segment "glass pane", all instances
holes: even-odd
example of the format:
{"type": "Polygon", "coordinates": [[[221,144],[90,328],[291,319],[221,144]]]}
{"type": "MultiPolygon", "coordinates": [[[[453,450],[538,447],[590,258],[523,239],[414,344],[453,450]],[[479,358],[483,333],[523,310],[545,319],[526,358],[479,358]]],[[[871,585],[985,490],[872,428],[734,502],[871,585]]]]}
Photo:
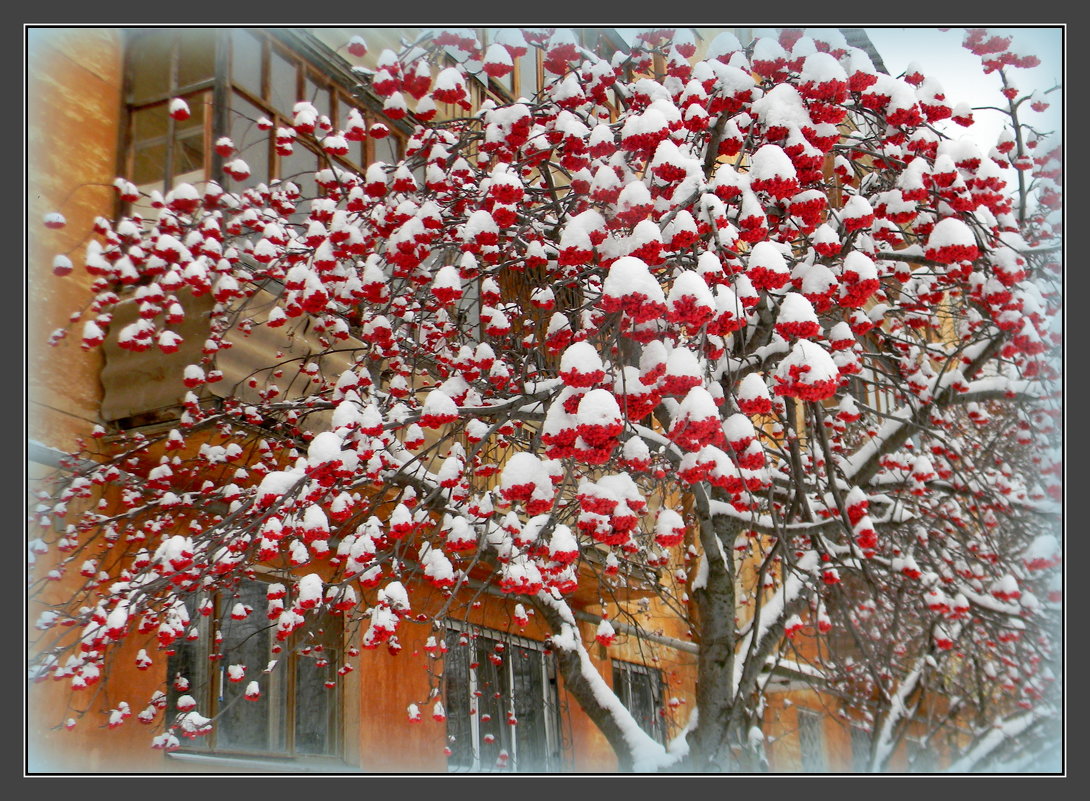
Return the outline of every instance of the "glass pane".
{"type": "Polygon", "coordinates": [[[859,773],[868,772],[868,768],[870,744],[870,735],[865,731],[856,727],[851,727],[851,740],[852,768],[854,772],[859,773]]]}
{"type": "MultiPolygon", "coordinates": [[[[197,703],[196,711],[206,716],[210,714],[209,664],[206,647],[208,632],[208,621],[197,613],[197,599],[191,596],[186,603],[191,623],[187,633],[196,632],[199,637],[191,640],[184,636],[175,641],[172,647],[174,653],[168,657],[167,670],[167,685],[168,704],[165,719],[172,721],[177,712],[176,705],[181,695],[190,695],[197,703]],[[179,677],[188,681],[188,687],[180,689],[177,683],[179,677]]],[[[207,748],[211,745],[207,736],[187,740],[182,744],[187,748],[207,748]]]]}
{"type": "MultiPolygon", "coordinates": [[[[366,164],[364,142],[348,141],[349,151],[343,158],[358,167],[362,165],[366,164]]],[[[335,127],[340,131],[344,130],[348,122],[349,111],[353,106],[347,102],[342,96],[338,96],[337,109],[337,118],[334,122],[335,127]]]]}
{"type": "Polygon", "coordinates": [[[400,159],[399,139],[392,134],[381,139],[373,140],[374,152],[374,159],[389,164],[396,164],[400,159]]]}
{"type": "Polygon", "coordinates": [[[284,709],[283,677],[279,675],[287,666],[279,663],[271,675],[262,673],[269,661],[274,628],[261,612],[266,606],[266,584],[254,581],[245,581],[233,597],[224,598],[221,657],[216,663],[220,670],[218,691],[221,714],[217,726],[217,748],[260,751],[281,750],[284,746],[283,727],[284,709]],[[262,691],[260,699],[255,701],[244,698],[245,689],[251,679],[259,681],[262,691]],[[237,602],[249,606],[255,611],[242,620],[233,620],[229,613],[237,602]],[[232,665],[244,665],[247,677],[237,683],[227,680],[227,669],[232,665]],[[268,681],[275,674],[280,681],[268,681]]]}
{"type": "Polygon", "coordinates": [[[317,82],[311,75],[307,75],[304,85],[304,99],[313,104],[320,114],[331,118],[332,114],[329,88],[327,84],[317,82]]]}
{"type": "Polygon", "coordinates": [[[444,704],[447,716],[446,726],[448,743],[452,753],[448,758],[448,764],[451,769],[469,769],[473,766],[474,750],[472,739],[472,725],[470,719],[470,686],[469,667],[471,646],[458,644],[461,634],[453,630],[449,630],[446,638],[450,648],[444,659],[444,675],[445,689],[444,704]]]}
{"type": "Polygon", "coordinates": [[[215,72],[215,46],[218,32],[212,29],[189,29],[179,28],[177,32],[179,44],[178,79],[176,89],[183,89],[193,83],[213,79],[215,72]]]}
{"type": "Polygon", "coordinates": [[[233,191],[248,188],[262,182],[267,183],[270,177],[270,133],[259,129],[255,122],[265,114],[260,109],[237,95],[233,96],[232,109],[229,116],[229,135],[235,145],[237,157],[243,159],[251,170],[251,177],[241,182],[224,177],[233,191]]]}
{"type": "Polygon", "coordinates": [[[127,56],[131,78],[132,99],[134,103],[163,98],[171,94],[171,60],[175,38],[172,31],[148,30],[134,34],[128,45],[127,56]]]}
{"type": "Polygon", "coordinates": [[[168,106],[165,102],[160,104],[134,111],[132,115],[133,133],[133,139],[138,144],[142,144],[152,139],[162,139],[166,137],[170,120],[168,110],[168,106]]]}
{"type": "Polygon", "coordinates": [[[629,679],[631,686],[631,705],[630,710],[637,722],[644,731],[649,732],[653,731],[653,702],[650,685],[650,677],[645,674],[636,672],[629,672],[629,679]]]}
{"type": "Polygon", "coordinates": [[[476,640],[476,663],[477,691],[481,694],[476,698],[480,729],[479,753],[481,771],[496,771],[500,752],[505,750],[511,756],[510,727],[505,720],[509,695],[504,664],[495,665],[489,657],[494,653],[495,640],[479,636],[476,640]]]}
{"type": "Polygon", "coordinates": [[[808,710],[798,709],[798,722],[801,758],[803,771],[816,773],[825,772],[826,766],[820,716],[808,710]]]}
{"type": "Polygon", "coordinates": [[[519,76],[519,95],[532,100],[538,89],[538,79],[537,52],[536,48],[530,48],[527,53],[517,59],[516,66],[519,76]]]}
{"type": "Polygon", "coordinates": [[[262,44],[254,35],[242,30],[235,29],[231,33],[231,58],[232,82],[257,98],[262,98],[261,74],[262,56],[262,44]]]}
{"type": "Polygon", "coordinates": [[[522,771],[544,771],[549,769],[549,749],[545,700],[547,696],[542,661],[544,657],[540,652],[515,646],[510,649],[510,669],[512,673],[513,687],[512,698],[517,724],[514,728],[517,750],[517,770],[522,771]]]}
{"type": "Polygon", "coordinates": [[[660,742],[665,742],[665,725],[661,715],[662,707],[661,675],[656,671],[624,663],[613,663],[613,684],[615,691],[642,729],[660,742]]]}
{"type": "Polygon", "coordinates": [[[133,157],[131,179],[137,186],[146,192],[155,189],[162,190],[164,185],[168,149],[166,137],[169,123],[168,108],[165,103],[132,112],[131,116],[133,135],[133,157]]]}
{"type": "Polygon", "coordinates": [[[185,98],[190,107],[191,115],[187,120],[175,123],[173,163],[173,183],[201,181],[206,178],[205,139],[205,119],[207,107],[206,100],[211,100],[207,94],[189,96],[185,98]]]}
{"type": "MultiPolygon", "coordinates": [[[[317,192],[317,187],[313,174],[318,167],[318,156],[312,151],[297,140],[294,145],[293,151],[291,155],[280,159],[279,177],[285,181],[291,181],[297,185],[301,191],[301,199],[305,201],[314,198],[317,192]]],[[[305,211],[308,205],[304,202],[300,202],[298,211],[305,211]]]]}
{"type": "Polygon", "coordinates": [[[339,655],[338,631],[329,626],[320,639],[321,650],[314,649],[308,654],[299,653],[296,657],[295,733],[294,749],[296,753],[309,754],[333,754],[336,746],[336,736],[332,726],[335,719],[333,713],[337,695],[336,688],[325,687],[326,680],[336,677],[339,655]]]}
{"type": "Polygon", "coordinates": [[[270,48],[269,94],[267,100],[274,109],[285,116],[290,120],[293,116],[292,110],[297,99],[296,64],[278,52],[276,48],[270,48]]]}
{"type": "Polygon", "coordinates": [[[167,151],[166,142],[158,144],[138,146],[134,149],[131,179],[142,192],[147,193],[153,190],[163,191],[164,187],[167,151]]]}

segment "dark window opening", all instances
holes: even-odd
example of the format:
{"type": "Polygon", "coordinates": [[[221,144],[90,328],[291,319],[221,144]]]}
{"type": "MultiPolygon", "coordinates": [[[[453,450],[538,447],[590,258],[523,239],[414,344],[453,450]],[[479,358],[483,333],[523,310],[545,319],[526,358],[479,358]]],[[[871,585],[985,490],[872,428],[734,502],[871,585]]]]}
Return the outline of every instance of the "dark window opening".
{"type": "MultiPolygon", "coordinates": [[[[325,69],[287,47],[279,38],[258,30],[232,29],[137,29],[130,31],[126,52],[126,80],[129,115],[123,172],[146,194],[154,190],[164,193],[180,182],[215,180],[230,191],[239,191],[280,178],[297,175],[300,167],[311,170],[332,165],[361,172],[372,158],[395,164],[403,157],[405,135],[399,126],[352,96],[351,88],[330,77],[325,69]],[[299,101],[309,102],[339,131],[347,125],[348,109],[356,109],[369,123],[383,121],[391,132],[384,139],[351,143],[348,155],[329,158],[312,135],[299,135],[291,155],[282,156],[271,146],[275,129],[291,125],[299,101]],[[251,170],[248,178],[239,181],[224,174],[221,163],[233,158],[241,158],[251,170]],[[179,96],[190,106],[191,117],[181,122],[168,114],[170,101],[179,96]],[[230,137],[237,151],[229,158],[215,156],[214,143],[223,137],[230,137]],[[227,107],[213,120],[212,105],[213,89],[227,107]],[[256,122],[263,117],[273,123],[273,131],[260,131],[256,122]]],[[[316,191],[301,186],[304,200],[312,198],[316,191]]]]}
{"type": "Polygon", "coordinates": [[[485,632],[459,626],[446,629],[445,637],[449,649],[444,661],[445,706],[449,749],[448,769],[453,772],[539,772],[560,769],[559,720],[555,662],[540,643],[494,631],[485,632]]]}
{"type": "Polygon", "coordinates": [[[667,735],[664,714],[662,671],[638,664],[613,660],[613,687],[614,691],[642,729],[660,743],[665,744],[667,735]]]}
{"type": "Polygon", "coordinates": [[[168,662],[168,721],[176,713],[178,700],[187,694],[197,702],[196,712],[215,721],[211,733],[181,742],[186,750],[238,755],[335,756],[339,754],[338,714],[338,685],[326,686],[336,680],[341,648],[341,629],[338,621],[329,621],[318,638],[306,639],[296,636],[278,643],[275,624],[266,617],[268,583],[244,579],[234,592],[221,591],[198,600],[196,594],[188,604],[191,622],[186,638],[178,641],[168,662]],[[242,620],[233,619],[231,613],[237,603],[254,610],[242,620]],[[230,667],[243,664],[246,668],[242,681],[232,681],[230,667]],[[211,601],[212,613],[204,617],[197,610],[203,600],[211,601]],[[246,696],[249,686],[256,681],[261,693],[257,700],[246,696]],[[179,676],[188,682],[188,688],[176,683],[179,676]]]}

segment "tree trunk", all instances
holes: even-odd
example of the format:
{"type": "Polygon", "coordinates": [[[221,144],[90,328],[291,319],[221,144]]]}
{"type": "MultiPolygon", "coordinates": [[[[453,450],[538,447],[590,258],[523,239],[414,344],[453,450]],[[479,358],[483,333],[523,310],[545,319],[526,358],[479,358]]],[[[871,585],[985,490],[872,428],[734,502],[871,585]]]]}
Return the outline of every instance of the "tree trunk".
{"type": "MultiPolygon", "coordinates": [[[[626,736],[625,731],[618,719],[616,708],[607,704],[605,696],[597,692],[586,672],[587,665],[584,660],[586,653],[576,635],[577,648],[559,647],[554,648],[559,670],[564,677],[565,687],[606,738],[617,757],[619,771],[630,772],[634,769],[632,750],[633,745],[626,736]]],[[[535,606],[541,613],[552,631],[559,636],[565,636],[568,628],[574,626],[574,619],[567,620],[559,608],[547,603],[539,603],[535,606]]]]}
{"type": "Polygon", "coordinates": [[[699,632],[698,674],[696,692],[698,715],[697,725],[688,738],[690,769],[702,772],[722,771],[733,740],[737,738],[737,713],[733,685],[736,640],[735,635],[735,593],[733,567],[728,553],[740,528],[736,522],[724,517],[710,515],[706,496],[697,496],[697,508],[700,518],[700,538],[707,565],[702,585],[694,587],[693,594],[699,619],[695,630],[699,632]]]}

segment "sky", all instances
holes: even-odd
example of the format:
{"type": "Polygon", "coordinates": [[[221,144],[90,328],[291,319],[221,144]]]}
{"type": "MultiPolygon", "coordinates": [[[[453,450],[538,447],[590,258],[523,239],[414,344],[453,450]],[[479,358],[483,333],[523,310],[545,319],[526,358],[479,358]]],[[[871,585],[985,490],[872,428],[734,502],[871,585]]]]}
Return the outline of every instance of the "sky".
{"type": "MultiPolygon", "coordinates": [[[[900,75],[910,63],[916,62],[924,75],[935,79],[943,86],[948,101],[954,104],[963,101],[975,106],[1005,103],[999,93],[1000,79],[997,73],[984,76],[979,58],[961,46],[965,28],[952,28],[946,31],[936,28],[873,27],[866,30],[891,75],[900,75]]],[[[1014,49],[1023,53],[1034,53],[1041,61],[1040,66],[1028,69],[1013,69],[1011,75],[1015,84],[1024,91],[1038,89],[1043,91],[1063,82],[1062,30],[1058,27],[1031,27],[1009,28],[997,27],[987,29],[997,34],[1011,36],[1014,49]]],[[[1025,103],[1019,113],[1025,112],[1025,121],[1048,131],[1062,132],[1060,92],[1053,92],[1048,96],[1052,106],[1043,113],[1032,112],[1025,103]]],[[[1003,117],[996,112],[980,111],[973,116],[977,121],[971,129],[958,129],[956,124],[949,133],[954,134],[959,130],[971,133],[984,143],[993,144],[1002,127],[1003,117]]]]}
{"type": "MultiPolygon", "coordinates": [[[[873,26],[865,28],[891,75],[900,76],[909,64],[915,62],[926,76],[935,79],[943,86],[947,99],[953,105],[964,100],[973,107],[1007,103],[999,93],[1001,83],[998,73],[984,75],[979,58],[961,46],[965,28],[873,26]]],[[[1022,90],[1045,90],[1061,84],[1064,73],[1063,50],[1063,30],[1059,25],[1047,26],[987,27],[990,32],[1011,37],[1014,49],[1022,53],[1034,53],[1042,62],[1037,68],[1011,70],[1014,83],[1022,90]]],[[[991,148],[1003,127],[1004,117],[997,112],[981,111],[974,115],[976,122],[968,129],[949,122],[939,124],[950,135],[956,137],[970,134],[991,148]]],[[[1024,121],[1033,124],[1043,132],[1063,132],[1061,91],[1050,93],[1051,107],[1044,113],[1032,112],[1026,103],[1019,109],[1024,121]]],[[[630,43],[642,28],[618,28],[619,33],[630,43]]]]}

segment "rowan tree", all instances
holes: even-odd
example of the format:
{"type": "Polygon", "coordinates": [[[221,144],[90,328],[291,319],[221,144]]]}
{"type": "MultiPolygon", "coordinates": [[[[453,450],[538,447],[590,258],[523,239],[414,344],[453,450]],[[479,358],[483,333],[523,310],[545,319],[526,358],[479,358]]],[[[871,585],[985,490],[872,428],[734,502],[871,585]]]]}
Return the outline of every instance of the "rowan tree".
{"type": "MultiPolygon", "coordinates": [[[[1049,101],[1019,94],[1009,74],[1033,63],[1005,38],[970,29],[964,44],[1004,78],[1008,125],[996,143],[959,135],[974,113],[921,73],[887,76],[835,29],[787,29],[744,46],[729,32],[697,46],[685,29],[644,30],[629,50],[603,57],[567,30],[512,29],[486,49],[467,31],[437,31],[385,54],[360,82],[415,125],[403,161],[352,172],[337,165],[348,141],[383,132],[358,126],[339,130],[304,100],[276,146],[313,141],[327,156],[303,193],[297,176],[234,192],[231,184],[250,172],[234,141],[217,141],[227,178],[144,197],[123,177],[115,183],[125,212],[98,225],[83,254],[59,255],[53,269],[64,275],[76,260],[94,279],[88,305],[53,341],[172,353],[199,344],[180,377],[188,389],[175,425],[156,433],[95,430],[34,512],[32,598],[48,581],[79,570],[87,581],[69,601],[40,611],[32,675],[69,683],[78,708],[121,644],[146,636],[149,661],[184,637],[196,597],[273,564],[293,570],[290,593],[259,610],[285,639],[336,615],[363,632],[362,647],[398,649],[398,629],[459,616],[458,590],[490,586],[545,618],[566,684],[615,749],[621,769],[761,770],[769,671],[788,665],[814,681],[851,722],[872,734],[867,770],[883,770],[912,718],[979,738],[965,760],[996,752],[984,746],[1054,719],[1058,701],[1059,415],[1061,145],[1023,122],[1023,105],[1049,101]],[[592,666],[568,599],[581,582],[600,582],[602,594],[639,571],[655,573],[663,604],[688,621],[698,651],[696,713],[668,750],[641,732],[592,666]],[[316,334],[320,351],[282,359],[213,394],[222,352],[261,328],[316,334]],[[471,107],[469,86],[481,75],[500,76],[529,48],[541,49],[547,85],[535,96],[471,107]],[[177,331],[196,298],[208,305],[208,341],[185,344],[177,331]],[[432,585],[444,601],[417,610],[404,588],[432,585]]],[[[155,747],[170,748],[216,724],[192,709],[162,708],[164,695],[149,705],[155,747]]]]}

